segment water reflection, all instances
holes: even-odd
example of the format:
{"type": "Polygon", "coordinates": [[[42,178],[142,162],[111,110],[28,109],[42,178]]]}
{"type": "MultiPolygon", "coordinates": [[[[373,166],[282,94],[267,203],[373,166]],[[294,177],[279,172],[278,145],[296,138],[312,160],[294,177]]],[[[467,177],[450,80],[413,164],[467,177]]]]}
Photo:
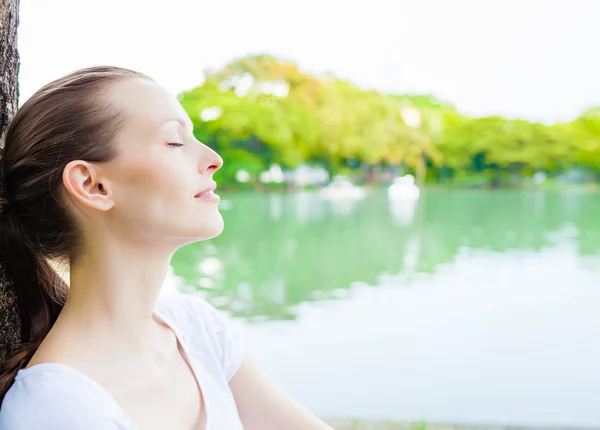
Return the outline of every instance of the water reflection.
{"type": "Polygon", "coordinates": [[[599,428],[600,344],[596,341],[600,335],[600,239],[597,216],[600,211],[600,195],[575,193],[456,191],[426,192],[414,206],[392,206],[385,191],[374,192],[344,211],[310,192],[291,195],[231,194],[232,208],[222,213],[227,227],[220,238],[182,248],[172,260],[178,282],[184,291],[201,290],[210,302],[238,317],[233,322],[244,326],[244,335],[255,356],[278,384],[319,416],[464,423],[599,428]]]}
{"type": "Polygon", "coordinates": [[[418,200],[410,201],[404,201],[389,199],[389,211],[391,216],[399,225],[406,226],[412,224],[417,208],[419,202],[418,200]]]}
{"type": "Polygon", "coordinates": [[[240,194],[227,196],[233,203],[230,210],[223,212],[226,228],[221,236],[209,242],[190,245],[180,250],[173,260],[175,274],[183,278],[187,289],[203,289],[209,298],[235,315],[248,319],[295,319],[297,306],[304,302],[327,299],[336,300],[352,294],[351,287],[356,284],[409,286],[413,277],[431,275],[460,256],[482,250],[505,253],[517,250],[535,252],[571,242],[580,258],[597,256],[600,252],[600,242],[596,218],[600,208],[600,198],[592,194],[560,194],[535,191],[531,192],[442,191],[424,193],[419,201],[394,204],[388,200],[385,192],[373,191],[365,199],[346,206],[322,200],[315,193],[281,194],[240,194]]]}
{"type": "Polygon", "coordinates": [[[269,215],[272,220],[278,220],[283,214],[283,197],[279,194],[271,194],[269,197],[269,215]]]}
{"type": "Polygon", "coordinates": [[[302,222],[318,220],[323,217],[325,209],[325,202],[316,193],[312,192],[300,191],[287,198],[293,201],[295,218],[298,222],[302,222]]]}

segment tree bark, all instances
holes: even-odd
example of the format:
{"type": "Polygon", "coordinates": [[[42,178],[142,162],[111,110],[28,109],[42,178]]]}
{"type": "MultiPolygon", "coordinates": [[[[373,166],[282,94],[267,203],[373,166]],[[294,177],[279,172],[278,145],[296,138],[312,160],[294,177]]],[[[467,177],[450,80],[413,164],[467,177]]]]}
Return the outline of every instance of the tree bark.
{"type": "Polygon", "coordinates": [[[418,158],[416,168],[416,182],[418,186],[423,186],[425,180],[427,167],[424,153],[421,153],[419,157],[418,158]]]}
{"type": "Polygon", "coordinates": [[[10,120],[16,111],[18,102],[18,85],[19,57],[17,47],[17,34],[18,20],[19,0],[0,0],[0,138],[2,138],[10,120]]]}
{"type": "MultiPolygon", "coordinates": [[[[8,125],[17,110],[18,102],[18,85],[19,57],[17,47],[17,37],[19,0],[0,0],[0,146],[4,148],[4,135],[8,125]]],[[[5,275],[2,258],[0,258],[0,365],[12,355],[21,338],[19,317],[17,311],[17,299],[11,284],[5,275]]]]}

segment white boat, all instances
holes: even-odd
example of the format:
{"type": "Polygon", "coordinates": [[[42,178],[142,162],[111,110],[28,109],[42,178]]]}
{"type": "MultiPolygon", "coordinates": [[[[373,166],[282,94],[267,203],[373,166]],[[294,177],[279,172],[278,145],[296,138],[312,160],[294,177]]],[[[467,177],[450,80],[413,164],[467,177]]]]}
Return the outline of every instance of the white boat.
{"type": "Polygon", "coordinates": [[[332,182],[322,189],[320,190],[319,194],[323,199],[338,200],[349,200],[362,199],[366,193],[364,189],[353,184],[351,181],[344,177],[338,176],[333,178],[332,182]]]}
{"type": "Polygon", "coordinates": [[[545,182],[547,178],[545,173],[543,172],[537,172],[533,175],[532,179],[534,184],[537,185],[541,185],[545,182]]]}
{"type": "Polygon", "coordinates": [[[395,178],[392,185],[388,189],[388,196],[390,200],[399,201],[417,201],[420,197],[420,192],[419,188],[415,184],[415,178],[411,175],[407,175],[395,178]]]}

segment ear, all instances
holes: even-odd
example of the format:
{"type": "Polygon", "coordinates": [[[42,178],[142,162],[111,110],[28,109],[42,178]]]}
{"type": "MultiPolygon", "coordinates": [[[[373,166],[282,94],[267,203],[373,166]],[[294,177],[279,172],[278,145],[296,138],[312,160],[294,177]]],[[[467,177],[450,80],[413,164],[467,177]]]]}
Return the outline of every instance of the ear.
{"type": "Polygon", "coordinates": [[[102,211],[107,211],[114,206],[114,202],[112,194],[106,183],[102,181],[99,169],[94,164],[79,160],[75,160],[68,163],[63,171],[63,183],[67,191],[75,201],[90,208],[102,211]]]}

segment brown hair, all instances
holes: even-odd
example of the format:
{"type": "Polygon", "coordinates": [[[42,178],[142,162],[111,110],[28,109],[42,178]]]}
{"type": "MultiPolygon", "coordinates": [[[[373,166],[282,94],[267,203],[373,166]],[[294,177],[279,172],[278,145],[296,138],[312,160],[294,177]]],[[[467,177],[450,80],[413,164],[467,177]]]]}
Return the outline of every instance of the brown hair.
{"type": "MultiPolygon", "coordinates": [[[[25,367],[53,325],[64,305],[69,287],[49,263],[49,259],[67,264],[77,260],[81,245],[81,234],[64,201],[63,169],[71,160],[78,160],[99,163],[108,162],[119,154],[112,142],[123,121],[122,115],[111,106],[106,91],[109,85],[124,79],[151,79],[141,73],[119,67],[92,67],[76,71],[41,88],[23,104],[10,123],[5,136],[5,144],[0,161],[3,191],[0,201],[0,264],[4,282],[13,287],[21,333],[0,333],[0,347],[10,351],[9,359],[0,365],[0,403],[12,385],[17,371],[25,367]]],[[[0,312],[15,312],[15,309],[0,309],[0,312]]]]}

